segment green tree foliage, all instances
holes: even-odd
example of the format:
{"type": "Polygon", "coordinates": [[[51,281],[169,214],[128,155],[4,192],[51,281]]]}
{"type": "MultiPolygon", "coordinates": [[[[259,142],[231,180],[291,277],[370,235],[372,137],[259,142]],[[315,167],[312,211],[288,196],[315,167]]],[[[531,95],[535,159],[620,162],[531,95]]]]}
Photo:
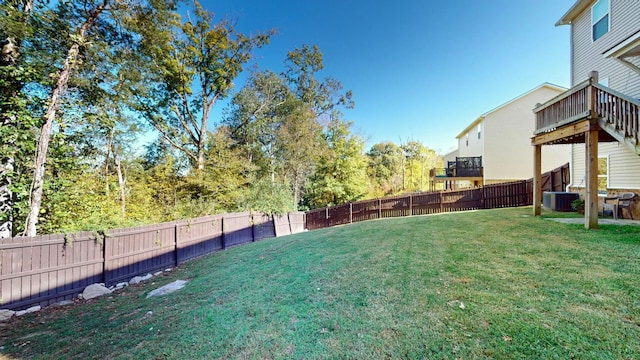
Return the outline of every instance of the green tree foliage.
{"type": "Polygon", "coordinates": [[[405,191],[410,192],[423,191],[428,189],[429,173],[429,169],[434,168],[438,162],[439,158],[434,150],[426,148],[424,145],[416,141],[409,141],[401,147],[404,153],[404,157],[405,159],[403,169],[403,187],[405,191]]]}
{"type": "Polygon", "coordinates": [[[402,179],[404,160],[404,154],[402,148],[391,142],[381,142],[373,145],[367,153],[368,164],[367,173],[370,183],[370,185],[368,197],[375,198],[398,193],[403,190],[402,179]]]}
{"type": "Polygon", "coordinates": [[[216,213],[248,210],[279,214],[298,209],[331,206],[373,196],[417,190],[426,185],[426,175],[434,152],[413,141],[400,147],[391,143],[377,144],[364,156],[364,140],[351,132],[351,123],[342,119],[341,109],[354,107],[351,91],[344,91],[341,82],[323,75],[323,55],[317,46],[304,45],[287,53],[283,73],[256,69],[236,94],[232,93],[234,81],[252,59],[254,50],[268,43],[274,31],[260,32],[250,36],[237,32],[229,19],[214,22],[214,16],[197,3],[186,6],[187,16],[180,17],[174,0],[74,0],[55,2],[20,0],[0,0],[0,210],[0,237],[25,231],[44,233],[98,230],[196,217],[216,213]],[[224,119],[212,119],[211,109],[223,98],[232,97],[224,119]],[[145,154],[138,154],[140,145],[154,137],[145,154]]]}
{"type": "Polygon", "coordinates": [[[274,181],[277,173],[282,169],[282,162],[277,158],[279,145],[278,132],[282,125],[285,114],[282,107],[291,97],[289,89],[277,75],[269,70],[252,74],[247,83],[233,98],[229,110],[229,114],[223,122],[231,131],[231,137],[242,151],[246,160],[263,171],[257,176],[269,176],[274,181]]]}
{"type": "Polygon", "coordinates": [[[317,73],[324,68],[323,59],[323,55],[318,46],[305,44],[300,48],[288,52],[285,63],[286,69],[283,75],[285,80],[291,87],[293,91],[300,100],[309,106],[318,117],[325,115],[329,116],[333,110],[340,106],[348,108],[353,108],[355,104],[352,98],[352,92],[349,90],[344,93],[340,93],[343,87],[339,81],[330,77],[326,77],[323,81],[317,80],[317,73]]]}
{"type": "Polygon", "coordinates": [[[327,127],[324,134],[327,147],[323,151],[307,186],[305,194],[305,202],[311,208],[316,208],[336,205],[361,199],[366,194],[366,172],[367,162],[363,153],[364,141],[358,136],[350,132],[351,123],[333,118],[327,127]]]}
{"type": "Polygon", "coordinates": [[[212,107],[221,99],[227,97],[233,85],[233,81],[243,69],[244,64],[251,59],[253,50],[268,43],[273,31],[249,36],[237,32],[230,21],[224,20],[212,25],[213,15],[195,2],[193,12],[184,23],[176,14],[165,23],[141,31],[143,61],[150,67],[140,71],[145,75],[147,83],[134,89],[138,103],[136,108],[153,127],[162,134],[169,143],[184,154],[192,163],[195,169],[200,170],[204,169],[209,119],[212,107]]]}

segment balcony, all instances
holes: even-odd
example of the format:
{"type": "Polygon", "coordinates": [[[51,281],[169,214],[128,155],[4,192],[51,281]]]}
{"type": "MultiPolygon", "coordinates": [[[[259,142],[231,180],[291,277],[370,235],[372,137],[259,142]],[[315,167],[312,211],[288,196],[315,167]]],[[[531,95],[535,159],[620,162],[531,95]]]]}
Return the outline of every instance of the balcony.
{"type": "Polygon", "coordinates": [[[597,83],[597,74],[593,74],[590,79],[572,88],[534,109],[536,120],[534,135],[532,141],[533,145],[580,143],[585,143],[584,135],[589,129],[598,128],[598,142],[613,142],[617,141],[626,145],[636,153],[640,155],[640,137],[639,130],[640,108],[640,101],[627,96],[597,83]]]}
{"type": "Polygon", "coordinates": [[[436,184],[444,184],[443,189],[458,189],[462,181],[468,181],[470,186],[475,186],[482,185],[483,175],[482,156],[477,157],[456,157],[456,161],[447,161],[447,168],[436,168],[430,169],[430,175],[432,187],[432,190],[436,190],[436,184]]]}
{"type": "Polygon", "coordinates": [[[534,148],[534,199],[533,203],[534,215],[541,215],[542,187],[541,170],[542,146],[554,144],[573,144],[584,143],[586,164],[584,180],[585,188],[585,228],[592,229],[598,227],[598,161],[598,143],[603,142],[619,142],[640,156],[640,125],[640,101],[599,84],[597,72],[592,72],[590,78],[543,104],[538,104],[534,110],[536,119],[534,135],[531,141],[534,148]]]}

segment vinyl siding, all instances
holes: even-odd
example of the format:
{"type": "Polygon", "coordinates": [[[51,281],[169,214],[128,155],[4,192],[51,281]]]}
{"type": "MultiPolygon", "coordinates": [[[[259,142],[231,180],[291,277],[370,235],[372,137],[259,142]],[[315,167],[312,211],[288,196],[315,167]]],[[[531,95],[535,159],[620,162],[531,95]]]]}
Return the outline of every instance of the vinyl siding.
{"type": "Polygon", "coordinates": [[[610,28],[608,32],[596,41],[592,41],[591,16],[591,11],[590,7],[575,19],[571,26],[572,38],[572,85],[575,85],[587,79],[591,71],[598,71],[600,79],[608,78],[610,88],[635,98],[640,98],[640,74],[630,69],[614,59],[605,57],[601,54],[608,50],[628,37],[640,28],[640,2],[635,0],[611,0],[610,21],[610,28]]]}
{"type": "Polygon", "coordinates": [[[465,134],[459,138],[458,152],[459,152],[457,156],[462,157],[469,157],[482,156],[484,152],[485,132],[483,123],[482,127],[482,131],[480,139],[478,139],[477,125],[473,127],[465,134]],[[468,134],[468,146],[466,141],[468,134]]]}
{"type": "MultiPolygon", "coordinates": [[[[609,189],[640,189],[640,156],[637,156],[622,144],[616,143],[599,143],[598,153],[598,157],[609,157],[609,189]]],[[[585,174],[586,170],[585,157],[585,144],[577,144],[573,146],[572,167],[572,176],[571,181],[574,187],[585,187],[585,174]]]]}
{"type": "MultiPolygon", "coordinates": [[[[633,0],[611,0],[610,15],[610,31],[594,42],[591,33],[591,11],[590,7],[576,18],[571,25],[572,53],[572,85],[576,85],[588,78],[590,72],[594,70],[599,72],[599,79],[608,79],[608,87],[634,98],[640,98],[640,74],[623,65],[615,59],[605,58],[602,54],[640,29],[640,2],[633,0]]],[[[609,156],[609,189],[640,189],[640,158],[622,144],[614,143],[599,143],[599,156],[609,156]]],[[[572,165],[572,182],[574,186],[584,187],[585,165],[585,151],[584,144],[574,144],[573,148],[572,165]]]]}
{"type": "MultiPolygon", "coordinates": [[[[497,110],[486,115],[484,122],[484,128],[485,140],[483,161],[485,182],[486,184],[501,180],[529,179],[533,177],[533,147],[530,140],[535,129],[535,116],[532,110],[536,103],[543,103],[557,95],[561,92],[547,87],[542,87],[497,110]]],[[[543,146],[542,161],[543,172],[549,171],[570,161],[570,146],[543,146]]]]}

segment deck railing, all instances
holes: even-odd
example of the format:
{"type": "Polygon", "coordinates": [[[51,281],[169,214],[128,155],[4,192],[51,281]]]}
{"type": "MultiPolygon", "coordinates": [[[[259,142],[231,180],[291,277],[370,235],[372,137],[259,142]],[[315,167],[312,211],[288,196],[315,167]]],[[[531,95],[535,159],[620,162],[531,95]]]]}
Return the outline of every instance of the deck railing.
{"type": "Polygon", "coordinates": [[[634,99],[598,84],[594,84],[592,87],[594,94],[595,104],[595,110],[599,117],[604,118],[608,124],[610,124],[626,138],[630,138],[634,140],[637,145],[640,140],[639,134],[640,104],[640,100],[634,99]]]}
{"type": "Polygon", "coordinates": [[[545,133],[581,120],[589,118],[592,114],[603,120],[625,139],[630,139],[637,145],[640,140],[639,127],[640,111],[640,100],[630,97],[597,83],[597,78],[592,77],[541,105],[537,106],[534,110],[536,117],[536,126],[534,134],[545,133]]]}
{"type": "Polygon", "coordinates": [[[447,168],[436,168],[430,169],[430,177],[482,177],[483,175],[482,156],[476,157],[456,157],[456,161],[448,161],[447,168]]]}

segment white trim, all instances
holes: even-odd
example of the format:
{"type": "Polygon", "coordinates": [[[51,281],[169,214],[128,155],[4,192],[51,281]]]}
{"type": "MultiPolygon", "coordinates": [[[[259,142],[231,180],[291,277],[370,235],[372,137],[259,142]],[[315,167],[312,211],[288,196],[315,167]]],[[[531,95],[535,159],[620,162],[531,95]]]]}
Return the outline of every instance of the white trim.
{"type": "Polygon", "coordinates": [[[640,68],[633,63],[624,58],[628,56],[627,53],[635,49],[639,54],[638,55],[634,54],[630,56],[640,56],[640,30],[637,33],[615,46],[609,50],[603,53],[603,56],[607,58],[612,58],[636,72],[640,74],[640,68]]]}
{"type": "Polygon", "coordinates": [[[640,32],[637,32],[636,34],[623,41],[617,45],[603,53],[604,56],[608,58],[624,56],[625,53],[639,45],[640,47],[640,32]]]}

